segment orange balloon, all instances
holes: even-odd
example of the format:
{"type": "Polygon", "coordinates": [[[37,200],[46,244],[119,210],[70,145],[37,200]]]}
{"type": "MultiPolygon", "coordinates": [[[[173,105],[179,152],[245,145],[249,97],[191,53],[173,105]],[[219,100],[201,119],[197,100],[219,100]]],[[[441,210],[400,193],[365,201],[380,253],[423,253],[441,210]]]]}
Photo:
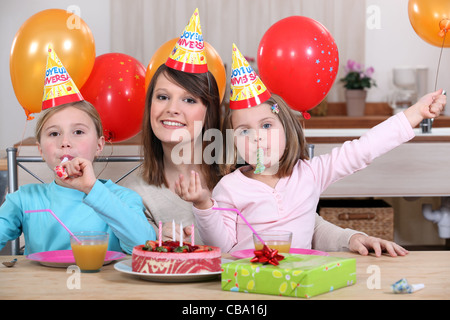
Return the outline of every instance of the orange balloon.
{"type": "Polygon", "coordinates": [[[410,23],[415,31],[423,40],[432,45],[439,47],[450,47],[450,34],[447,33],[450,31],[450,0],[410,0],[408,4],[408,12],[410,23]],[[445,34],[445,43],[443,43],[444,39],[445,34]]]}
{"type": "MultiPolygon", "coordinates": [[[[207,64],[208,64],[208,69],[214,76],[218,86],[220,98],[221,102],[224,97],[226,86],[226,73],[224,65],[222,60],[217,52],[208,42],[204,42],[205,44],[207,64]]],[[[145,86],[147,90],[149,84],[154,74],[160,65],[164,64],[169,56],[179,38],[175,38],[170,40],[165,43],[159,48],[157,50],[152,57],[147,67],[145,81],[145,86]]]]}
{"type": "Polygon", "coordinates": [[[93,36],[87,25],[80,17],[61,9],[48,9],[31,16],[20,28],[14,38],[10,54],[10,75],[15,94],[29,119],[31,119],[30,114],[40,112],[42,103],[45,73],[48,52],[47,47],[52,44],[59,58],[78,88],[81,88],[88,78],[95,62],[95,45],[93,36]]]}

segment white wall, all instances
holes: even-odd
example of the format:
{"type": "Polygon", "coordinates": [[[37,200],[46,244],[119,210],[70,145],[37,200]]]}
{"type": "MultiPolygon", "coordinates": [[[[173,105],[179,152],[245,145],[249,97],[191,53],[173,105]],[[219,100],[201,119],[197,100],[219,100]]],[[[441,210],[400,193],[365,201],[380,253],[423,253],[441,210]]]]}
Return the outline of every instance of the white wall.
{"type": "MultiPolygon", "coordinates": [[[[93,33],[96,45],[96,55],[111,52],[111,43],[114,36],[111,32],[111,5],[110,0],[23,0],[19,1],[0,1],[0,68],[1,72],[0,77],[0,152],[25,137],[33,136],[35,120],[27,122],[25,115],[14,94],[9,73],[9,56],[12,42],[16,32],[25,21],[34,14],[45,9],[52,8],[66,9],[71,5],[77,5],[81,11],[81,16],[93,33]]],[[[365,43],[361,44],[367,66],[375,66],[375,78],[379,87],[369,90],[368,101],[373,102],[383,101],[387,102],[389,93],[393,89],[392,78],[392,69],[399,65],[424,65],[429,68],[428,91],[433,89],[440,49],[426,43],[416,35],[410,24],[407,11],[408,0],[364,0],[367,8],[377,8],[379,12],[379,25],[372,29],[362,25],[365,30],[365,43]]],[[[445,48],[442,57],[438,86],[450,90],[450,48],[445,48]]],[[[342,41],[353,41],[346,35],[334,35],[335,39],[342,41]]],[[[336,17],[336,23],[350,19],[357,19],[350,14],[340,18],[336,17]]],[[[346,0],[341,0],[333,3],[334,7],[339,4],[345,6],[346,0]]],[[[373,14],[370,12],[366,14],[366,21],[370,20],[373,14]]],[[[344,7],[340,7],[336,12],[346,11],[344,7]]],[[[334,86],[342,87],[338,80],[334,86]]],[[[346,62],[341,59],[341,69],[346,62]]],[[[450,115],[450,108],[446,108],[446,113],[450,115]]],[[[146,66],[149,61],[140,61],[146,66]]],[[[308,12],[308,6],[304,6],[304,10],[308,12]]],[[[343,95],[338,95],[338,100],[342,99],[343,95]]],[[[212,8],[214,2],[208,2],[212,8]]],[[[338,31],[340,26],[333,26],[338,31]]],[[[210,32],[208,37],[215,37],[210,32]]],[[[343,74],[341,70],[337,79],[343,74]]],[[[212,33],[213,28],[207,30],[212,33]]],[[[360,52],[354,54],[360,56],[360,52]]],[[[351,56],[347,51],[346,55],[351,56]]]]}
{"type": "MultiPolygon", "coordinates": [[[[371,89],[368,95],[368,101],[375,102],[388,102],[388,95],[394,88],[392,81],[392,71],[395,66],[413,66],[415,67],[420,65],[428,67],[428,92],[434,90],[437,67],[441,48],[436,47],[427,43],[418,36],[413,29],[410,23],[408,15],[408,0],[366,0],[366,7],[372,12],[372,8],[379,11],[379,28],[369,29],[366,24],[365,55],[366,66],[374,66],[376,72],[375,76],[377,83],[377,88],[371,89]]],[[[443,88],[450,92],[450,48],[444,48],[442,55],[437,88],[443,88]]],[[[450,114],[450,108],[446,107],[446,114],[450,114]]],[[[367,13],[367,18],[371,18],[371,13],[367,13]]],[[[446,39],[447,44],[450,39],[446,39]]]]}
{"type": "Polygon", "coordinates": [[[12,42],[17,31],[24,22],[33,15],[45,9],[55,8],[67,10],[68,6],[75,5],[79,7],[81,17],[86,23],[92,31],[94,37],[96,48],[96,54],[98,55],[110,52],[110,0],[38,0],[21,0],[19,1],[0,1],[0,70],[3,70],[0,74],[0,152],[22,140],[22,137],[27,137],[34,136],[34,129],[36,120],[26,121],[26,117],[23,109],[16,99],[11,82],[9,70],[9,59],[12,42]]]}

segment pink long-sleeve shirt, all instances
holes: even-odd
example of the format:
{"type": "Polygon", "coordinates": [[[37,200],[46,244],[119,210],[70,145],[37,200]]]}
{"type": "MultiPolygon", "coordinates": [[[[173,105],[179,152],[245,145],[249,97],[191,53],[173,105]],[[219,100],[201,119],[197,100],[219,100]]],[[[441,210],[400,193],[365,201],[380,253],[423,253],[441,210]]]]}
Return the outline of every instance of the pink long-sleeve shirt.
{"type": "Polygon", "coordinates": [[[296,165],[291,176],[282,178],[278,182],[274,189],[262,182],[247,177],[241,172],[249,166],[241,168],[222,178],[213,191],[212,195],[214,203],[212,209],[200,210],[194,207],[194,212],[200,235],[204,243],[220,247],[224,253],[254,248],[251,230],[235,212],[214,210],[213,207],[232,208],[237,208],[257,232],[267,230],[288,230],[293,232],[292,247],[310,249],[313,236],[317,205],[321,194],[328,186],[342,178],[366,167],[377,157],[389,151],[414,137],[414,132],[404,113],[398,113],[371,129],[358,139],[345,142],[342,146],[335,148],[328,154],[317,156],[310,160],[299,160],[296,165]]]}

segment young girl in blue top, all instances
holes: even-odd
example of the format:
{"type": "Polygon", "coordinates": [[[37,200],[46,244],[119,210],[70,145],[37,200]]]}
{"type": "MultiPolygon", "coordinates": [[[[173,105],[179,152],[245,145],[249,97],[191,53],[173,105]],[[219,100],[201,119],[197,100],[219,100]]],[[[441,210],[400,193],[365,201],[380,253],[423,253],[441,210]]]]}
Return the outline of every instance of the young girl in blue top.
{"type": "Polygon", "coordinates": [[[133,191],[117,185],[110,181],[98,180],[94,173],[92,162],[102,151],[105,142],[100,118],[95,108],[88,102],[82,100],[53,107],[44,111],[36,125],[36,135],[39,152],[51,170],[61,165],[67,173],[68,177],[60,177],[55,174],[55,180],[48,184],[31,184],[20,187],[18,191],[7,196],[4,203],[0,208],[0,250],[4,247],[7,241],[15,239],[24,233],[25,243],[25,254],[47,251],[71,249],[68,233],[49,212],[27,212],[25,211],[51,209],[72,232],[83,231],[103,231],[109,233],[109,241],[108,250],[131,253],[133,246],[156,239],[155,232],[145,218],[141,197],[133,191]]]}

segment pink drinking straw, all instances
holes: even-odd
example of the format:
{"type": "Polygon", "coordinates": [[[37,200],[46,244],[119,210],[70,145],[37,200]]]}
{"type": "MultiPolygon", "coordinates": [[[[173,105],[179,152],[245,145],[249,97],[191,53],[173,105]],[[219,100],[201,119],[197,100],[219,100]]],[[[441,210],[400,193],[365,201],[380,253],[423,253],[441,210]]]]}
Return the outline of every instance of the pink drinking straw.
{"type": "Polygon", "coordinates": [[[40,210],[29,210],[25,211],[25,213],[40,212],[48,212],[55,218],[76,241],[80,244],[81,244],[81,241],[70,231],[58,217],[54,214],[52,210],[48,209],[44,209],[40,210]]]}
{"type": "Polygon", "coordinates": [[[262,239],[254,229],[240,212],[238,209],[234,208],[224,208],[214,207],[211,209],[215,210],[232,211],[236,212],[243,220],[255,235],[262,244],[265,245],[265,243],[262,239]]]}

